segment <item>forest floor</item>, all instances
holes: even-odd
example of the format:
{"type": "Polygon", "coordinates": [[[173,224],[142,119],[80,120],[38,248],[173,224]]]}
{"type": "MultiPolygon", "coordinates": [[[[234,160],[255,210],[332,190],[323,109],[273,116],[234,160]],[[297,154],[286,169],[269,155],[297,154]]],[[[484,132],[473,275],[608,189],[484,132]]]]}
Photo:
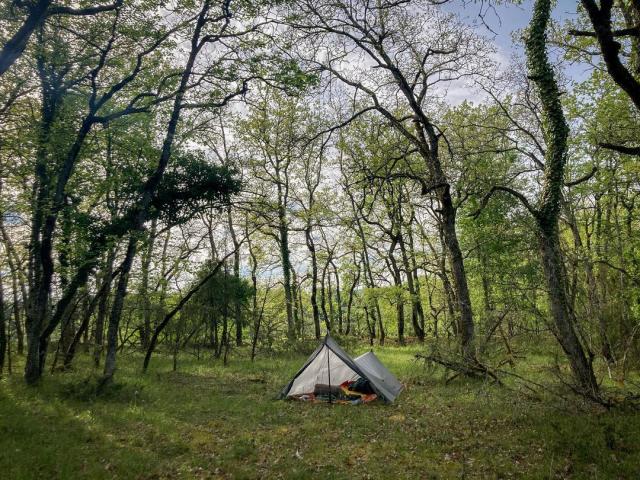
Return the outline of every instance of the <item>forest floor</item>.
{"type": "MultiPolygon", "coordinates": [[[[242,350],[234,351],[227,367],[222,362],[182,355],[175,373],[170,358],[155,357],[149,374],[141,375],[138,355],[121,355],[116,384],[107,393],[96,397],[88,357],[82,358],[75,372],[48,375],[38,388],[25,387],[19,372],[0,380],[0,479],[33,479],[117,478],[156,479],[174,478],[305,479],[549,478],[640,479],[640,414],[617,409],[609,411],[549,395],[537,400],[511,389],[459,378],[445,385],[442,370],[430,370],[414,359],[418,346],[374,348],[376,353],[407,387],[392,406],[376,402],[362,406],[318,404],[275,400],[276,395],[307,358],[305,354],[259,358],[252,364],[242,350]]],[[[518,372],[551,383],[555,380],[547,370],[552,360],[548,354],[528,352],[525,360],[519,360],[518,372]]],[[[367,350],[367,346],[346,349],[355,354],[367,350]]]]}

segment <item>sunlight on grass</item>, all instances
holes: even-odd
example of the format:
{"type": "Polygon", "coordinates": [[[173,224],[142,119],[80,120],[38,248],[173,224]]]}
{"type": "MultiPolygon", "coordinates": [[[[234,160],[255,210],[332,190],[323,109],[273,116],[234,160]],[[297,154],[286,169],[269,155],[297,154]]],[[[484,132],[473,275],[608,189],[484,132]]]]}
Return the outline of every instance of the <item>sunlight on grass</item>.
{"type": "MultiPolygon", "coordinates": [[[[239,350],[227,367],[206,358],[199,361],[185,356],[174,373],[169,358],[157,357],[148,375],[139,374],[140,357],[127,355],[118,373],[118,383],[104,395],[96,396],[87,358],[75,372],[47,376],[40,388],[27,388],[18,374],[0,381],[0,470],[3,478],[266,478],[313,478],[336,479],[372,478],[639,478],[640,474],[640,419],[633,413],[603,411],[558,404],[556,399],[533,400],[507,389],[459,378],[445,385],[443,370],[427,369],[413,358],[419,347],[415,346],[375,348],[376,354],[407,386],[394,405],[378,403],[360,407],[275,401],[276,394],[303,363],[306,355],[259,359],[253,364],[239,350]]],[[[518,369],[544,377],[550,358],[534,354],[519,363],[518,369]]],[[[350,349],[353,354],[363,353],[368,347],[350,349]]]]}

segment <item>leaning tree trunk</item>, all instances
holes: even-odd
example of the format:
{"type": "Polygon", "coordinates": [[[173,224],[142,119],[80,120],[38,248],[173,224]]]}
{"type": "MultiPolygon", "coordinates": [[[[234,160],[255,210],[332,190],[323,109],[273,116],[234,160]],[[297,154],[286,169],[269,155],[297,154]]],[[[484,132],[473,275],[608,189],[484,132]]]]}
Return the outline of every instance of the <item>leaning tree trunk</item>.
{"type": "Polygon", "coordinates": [[[568,358],[574,375],[584,393],[590,396],[595,396],[598,392],[598,386],[590,360],[587,356],[574,327],[574,318],[569,304],[566,286],[566,279],[557,228],[546,231],[541,229],[538,238],[542,257],[543,269],[548,290],[551,313],[556,327],[556,336],[563,350],[568,358]]]}
{"type": "Polygon", "coordinates": [[[560,99],[560,94],[553,69],[548,59],[546,31],[551,11],[551,0],[536,0],[525,45],[529,75],[536,85],[542,106],[544,132],[547,148],[545,155],[544,180],[538,209],[529,208],[535,216],[538,229],[538,236],[544,273],[547,284],[551,314],[553,318],[557,338],[568,359],[579,389],[586,395],[595,399],[599,399],[599,387],[595,377],[591,363],[576,331],[573,315],[568,302],[567,287],[560,245],[558,220],[561,205],[569,128],[565,118],[560,99]]]}
{"type": "MultiPolygon", "coordinates": [[[[53,0],[39,0],[35,2],[28,2],[28,12],[27,17],[21,26],[6,42],[0,51],[0,77],[4,74],[23,53],[32,34],[45,20],[47,16],[47,11],[53,0]]],[[[19,2],[11,2],[16,4],[19,2]]]]}
{"type": "Polygon", "coordinates": [[[420,140],[421,154],[427,165],[433,184],[431,188],[437,194],[440,218],[439,225],[450,262],[457,305],[460,316],[458,326],[458,330],[463,358],[466,362],[477,363],[475,349],[475,336],[473,314],[463,255],[459,243],[456,230],[456,221],[457,209],[453,202],[450,185],[442,167],[439,156],[439,136],[430,121],[422,114],[415,122],[416,131],[420,140]]]}
{"type": "Polygon", "coordinates": [[[455,292],[460,318],[458,325],[458,331],[460,338],[463,356],[465,360],[475,362],[475,347],[474,343],[475,337],[472,308],[463,258],[456,232],[456,212],[449,191],[446,186],[440,196],[442,224],[445,244],[448,250],[455,292]]]}
{"type": "Polygon", "coordinates": [[[144,184],[131,229],[132,233],[121,270],[110,316],[107,341],[108,345],[103,378],[100,385],[105,385],[111,381],[115,372],[116,362],[117,334],[128,283],[129,273],[136,253],[138,237],[149,217],[152,200],[162,179],[171,157],[174,140],[182,109],[183,99],[186,94],[197,56],[202,49],[201,38],[202,31],[206,24],[210,4],[205,1],[199,13],[191,40],[191,47],[175,96],[164,140],[156,168],[144,184]]]}
{"type": "Polygon", "coordinates": [[[121,273],[116,288],[108,325],[107,330],[107,345],[104,370],[104,381],[109,382],[115,373],[116,363],[116,356],[118,344],[118,335],[120,320],[125,299],[127,292],[129,273],[135,257],[138,238],[135,232],[129,240],[124,260],[121,267],[121,273]]]}

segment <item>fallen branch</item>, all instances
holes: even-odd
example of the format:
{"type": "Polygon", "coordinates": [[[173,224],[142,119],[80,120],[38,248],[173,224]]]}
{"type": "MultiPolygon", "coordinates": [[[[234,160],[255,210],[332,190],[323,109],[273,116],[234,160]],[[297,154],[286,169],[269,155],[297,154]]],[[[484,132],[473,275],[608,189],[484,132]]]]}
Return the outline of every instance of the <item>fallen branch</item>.
{"type": "Polygon", "coordinates": [[[472,378],[483,379],[491,378],[493,382],[501,386],[505,386],[495,371],[477,361],[470,362],[462,361],[444,357],[436,352],[432,353],[427,355],[421,354],[416,354],[415,358],[424,360],[424,361],[438,364],[449,370],[456,372],[456,374],[453,378],[462,375],[472,378]]]}

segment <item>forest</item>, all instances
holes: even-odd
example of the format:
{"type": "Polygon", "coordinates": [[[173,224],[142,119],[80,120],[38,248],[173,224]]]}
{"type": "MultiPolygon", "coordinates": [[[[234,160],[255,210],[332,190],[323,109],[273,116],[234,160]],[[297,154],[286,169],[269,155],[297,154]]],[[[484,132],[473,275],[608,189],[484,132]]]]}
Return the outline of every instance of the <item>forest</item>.
{"type": "Polygon", "coordinates": [[[631,0],[0,0],[0,478],[640,478],[640,1],[631,0]],[[328,334],[350,353],[374,352],[404,387],[397,400],[354,406],[275,399],[328,334]]]}

